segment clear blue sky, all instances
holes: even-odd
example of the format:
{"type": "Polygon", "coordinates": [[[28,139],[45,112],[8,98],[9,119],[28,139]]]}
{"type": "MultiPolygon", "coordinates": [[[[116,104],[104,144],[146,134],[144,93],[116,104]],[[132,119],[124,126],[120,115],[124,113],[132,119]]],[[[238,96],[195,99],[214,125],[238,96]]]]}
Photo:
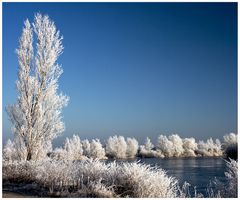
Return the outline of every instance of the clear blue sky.
{"type": "MultiPolygon", "coordinates": [[[[16,101],[15,82],[17,78],[17,57],[15,52],[25,19],[33,20],[34,13],[39,12],[50,16],[63,36],[64,52],[58,61],[65,70],[59,81],[61,91],[70,96],[70,102],[63,112],[66,129],[62,137],[54,142],[59,143],[67,136],[78,133],[83,138],[99,138],[104,140],[111,135],[117,134],[136,137],[141,143],[148,136],[155,141],[159,134],[168,134],[177,133],[183,137],[194,137],[198,139],[215,138],[221,138],[225,134],[231,132],[237,132],[237,3],[94,3],[3,3],[3,107],[16,101]]],[[[3,142],[11,135],[10,123],[5,111],[3,111],[3,142]]]]}

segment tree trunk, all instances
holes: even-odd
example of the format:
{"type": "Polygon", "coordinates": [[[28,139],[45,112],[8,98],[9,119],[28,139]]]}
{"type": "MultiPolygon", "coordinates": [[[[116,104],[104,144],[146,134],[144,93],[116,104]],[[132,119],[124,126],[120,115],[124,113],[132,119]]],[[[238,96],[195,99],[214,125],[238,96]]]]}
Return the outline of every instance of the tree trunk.
{"type": "Polygon", "coordinates": [[[28,161],[32,159],[32,155],[31,151],[28,151],[27,154],[27,161],[28,161]]]}

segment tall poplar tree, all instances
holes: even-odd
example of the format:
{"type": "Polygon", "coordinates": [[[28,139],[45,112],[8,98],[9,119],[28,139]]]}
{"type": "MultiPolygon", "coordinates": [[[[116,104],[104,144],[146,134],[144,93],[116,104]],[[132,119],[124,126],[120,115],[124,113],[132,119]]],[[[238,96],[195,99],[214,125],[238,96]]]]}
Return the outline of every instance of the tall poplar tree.
{"type": "Polygon", "coordinates": [[[28,20],[25,21],[23,30],[19,42],[19,48],[17,49],[18,61],[19,65],[18,78],[16,84],[18,95],[17,102],[14,104],[6,108],[10,119],[13,125],[14,140],[16,150],[22,160],[35,160],[40,159],[47,145],[51,145],[52,140],[64,131],[64,124],[61,116],[62,108],[67,105],[69,98],[62,94],[58,94],[58,80],[63,71],[56,61],[63,50],[62,42],[62,38],[53,21],[50,20],[48,16],[43,16],[39,13],[35,15],[34,21],[31,25],[28,20]]]}

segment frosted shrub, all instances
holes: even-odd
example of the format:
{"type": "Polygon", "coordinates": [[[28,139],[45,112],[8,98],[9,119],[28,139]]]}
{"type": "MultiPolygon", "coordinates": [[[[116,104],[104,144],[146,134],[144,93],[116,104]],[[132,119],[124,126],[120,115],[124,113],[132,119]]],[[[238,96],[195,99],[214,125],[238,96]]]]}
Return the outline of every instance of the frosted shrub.
{"type": "Polygon", "coordinates": [[[139,155],[143,157],[147,157],[149,158],[156,157],[163,158],[164,156],[161,150],[160,149],[154,150],[154,146],[151,142],[151,141],[147,136],[146,141],[144,145],[140,145],[139,150],[139,155]]]}
{"type": "Polygon", "coordinates": [[[195,151],[196,151],[198,146],[197,147],[197,143],[196,143],[194,138],[186,138],[182,140],[184,141],[183,142],[184,156],[187,157],[194,157],[196,156],[195,151]]]}
{"type": "Polygon", "coordinates": [[[82,158],[83,151],[82,146],[81,140],[80,139],[78,135],[73,135],[72,139],[66,138],[64,146],[64,150],[68,153],[65,155],[67,155],[66,159],[73,160],[78,160],[82,158]]]}
{"type": "Polygon", "coordinates": [[[234,133],[229,133],[231,134],[227,134],[223,136],[224,140],[224,144],[223,142],[224,145],[234,144],[238,142],[238,135],[234,133]]]}
{"type": "Polygon", "coordinates": [[[25,183],[29,183],[34,182],[37,171],[35,171],[35,163],[28,161],[15,161],[13,162],[3,162],[2,171],[2,178],[4,182],[25,183]]]}
{"type": "Polygon", "coordinates": [[[227,162],[227,172],[225,172],[225,175],[227,179],[227,193],[228,197],[237,197],[238,191],[238,165],[237,161],[230,159],[230,162],[227,162]],[[231,196],[228,195],[230,194],[231,196]]]}
{"type": "Polygon", "coordinates": [[[112,187],[115,194],[115,196],[124,197],[160,197],[173,197],[175,194],[175,186],[177,183],[174,179],[167,177],[165,172],[160,169],[152,168],[148,165],[145,165],[137,163],[128,163],[118,164],[114,163],[106,164],[96,161],[90,161],[92,160],[84,162],[80,167],[79,172],[80,177],[88,177],[88,181],[96,181],[102,179],[102,183],[107,187],[112,187]]]}
{"type": "Polygon", "coordinates": [[[180,157],[182,156],[184,152],[183,143],[182,139],[176,134],[171,135],[169,137],[169,141],[173,142],[172,143],[172,151],[174,151],[170,154],[175,157],[180,157]]]}
{"type": "Polygon", "coordinates": [[[91,146],[89,140],[86,139],[82,141],[83,155],[84,155],[88,157],[90,156],[90,153],[91,149],[90,151],[91,146]]]}
{"type": "Polygon", "coordinates": [[[164,155],[161,157],[189,157],[196,156],[195,152],[197,149],[197,143],[196,143],[194,138],[188,138],[182,139],[179,135],[175,134],[173,134],[168,137],[161,135],[158,138],[157,145],[157,149],[156,156],[157,154],[159,158],[162,153],[164,155]]]}
{"type": "Polygon", "coordinates": [[[82,177],[83,184],[88,184],[88,182],[95,182],[101,180],[101,184],[108,188],[112,188],[112,191],[114,191],[114,196],[125,197],[163,197],[176,197],[176,189],[177,181],[174,179],[166,175],[165,171],[155,168],[150,167],[150,165],[146,165],[138,163],[126,163],[118,164],[114,162],[113,163],[105,164],[101,162],[92,160],[87,160],[76,165],[77,169],[78,167],[77,177],[82,177]]]}
{"type": "Polygon", "coordinates": [[[238,145],[236,142],[235,144],[231,144],[227,146],[224,150],[224,155],[228,158],[230,158],[236,160],[238,159],[238,145]]]}
{"type": "Polygon", "coordinates": [[[95,139],[94,141],[93,139],[90,145],[90,157],[96,159],[96,158],[99,159],[106,159],[105,153],[105,149],[103,148],[101,143],[99,139],[95,139]]]}
{"type": "Polygon", "coordinates": [[[97,160],[90,159],[83,161],[54,161],[48,160],[32,162],[26,162],[4,163],[3,168],[3,181],[24,182],[26,183],[33,182],[39,185],[35,188],[40,189],[42,196],[77,197],[156,197],[160,198],[167,197],[177,197],[177,182],[174,178],[168,177],[164,171],[160,169],[151,167],[148,165],[137,163],[126,163],[118,164],[114,162],[112,163],[106,164],[97,160]]]}
{"type": "Polygon", "coordinates": [[[89,194],[85,195],[85,196],[101,198],[110,198],[117,197],[116,195],[112,189],[112,187],[107,187],[106,185],[102,184],[100,180],[96,182],[91,182],[89,185],[89,194]]]}
{"type": "Polygon", "coordinates": [[[68,158],[67,151],[65,149],[59,148],[55,148],[57,149],[53,149],[55,150],[49,154],[49,157],[54,160],[67,160],[68,158]]]}
{"type": "Polygon", "coordinates": [[[73,197],[82,198],[86,197],[91,198],[112,198],[117,197],[112,189],[112,187],[108,187],[102,183],[101,184],[101,180],[97,181],[93,181],[95,182],[89,181],[88,187],[86,187],[83,189],[81,189],[76,192],[72,194],[71,193],[67,196],[69,197],[73,197]]]}
{"type": "Polygon", "coordinates": [[[135,158],[138,152],[138,143],[136,139],[134,138],[127,138],[127,144],[126,157],[129,158],[135,158]]]}
{"type": "Polygon", "coordinates": [[[161,150],[160,149],[156,149],[156,151],[150,151],[153,153],[154,157],[160,158],[164,158],[165,156],[161,150]]]}
{"type": "Polygon", "coordinates": [[[174,178],[168,177],[164,171],[160,169],[150,167],[149,165],[145,165],[136,163],[123,163],[123,165],[119,167],[117,177],[118,182],[116,182],[118,187],[122,185],[121,197],[125,197],[125,196],[141,198],[146,197],[156,197],[160,198],[171,197],[176,197],[177,186],[177,182],[174,178]]]}
{"type": "Polygon", "coordinates": [[[123,136],[112,136],[114,137],[109,137],[106,144],[106,155],[113,158],[120,159],[133,158],[137,155],[138,151],[138,143],[136,139],[134,138],[127,138],[127,143],[125,140],[123,136]]]}
{"type": "Polygon", "coordinates": [[[89,159],[76,164],[76,177],[80,178],[85,185],[88,184],[89,181],[93,181],[91,182],[97,181],[101,179],[106,180],[107,176],[108,169],[108,165],[107,165],[103,162],[97,160],[91,159],[89,159]]]}
{"type": "Polygon", "coordinates": [[[194,138],[187,138],[183,139],[178,136],[180,135],[174,134],[168,137],[163,135],[160,135],[157,140],[156,149],[153,149],[153,146],[149,138],[147,138],[145,145],[141,145],[139,150],[139,154],[142,156],[149,157],[158,157],[162,158],[167,157],[174,157],[191,156],[195,156],[195,151],[197,147],[197,143],[196,145],[194,138]]]}
{"type": "Polygon", "coordinates": [[[20,138],[14,138],[12,142],[10,139],[9,139],[3,149],[3,161],[19,161],[26,160],[27,156],[27,149],[24,144],[23,142],[22,144],[22,139],[20,138]]]}
{"type": "Polygon", "coordinates": [[[126,158],[127,144],[123,136],[112,136],[114,137],[109,137],[106,144],[106,152],[107,156],[119,159],[124,158],[126,158]]]}
{"type": "Polygon", "coordinates": [[[73,170],[72,163],[69,161],[44,161],[36,164],[36,171],[38,172],[35,178],[37,183],[44,186],[49,188],[49,190],[54,190],[54,188],[59,188],[63,186],[71,185],[72,184],[75,177],[74,175],[75,171],[73,170]]]}
{"type": "Polygon", "coordinates": [[[139,148],[139,155],[143,157],[155,157],[153,154],[153,150],[151,150],[155,147],[154,146],[151,142],[151,140],[147,137],[144,145],[140,145],[139,148]]]}
{"type": "Polygon", "coordinates": [[[222,145],[219,139],[216,139],[215,142],[215,144],[211,142],[210,145],[214,144],[213,147],[214,145],[213,149],[213,153],[214,151],[213,156],[222,156],[223,152],[222,151],[222,145]]]}
{"type": "Polygon", "coordinates": [[[53,151],[52,147],[52,143],[49,139],[48,141],[46,141],[38,148],[40,149],[36,152],[36,154],[37,152],[36,157],[40,159],[45,159],[49,153],[51,153],[53,151]]]}
{"type": "Polygon", "coordinates": [[[17,155],[15,154],[17,154],[16,150],[14,146],[14,143],[9,139],[4,147],[3,152],[3,160],[6,161],[10,161],[17,160],[17,155]]]}
{"type": "Polygon", "coordinates": [[[221,144],[220,140],[216,139],[215,141],[215,143],[211,137],[210,140],[209,138],[206,142],[202,141],[199,141],[198,146],[198,148],[197,153],[204,156],[222,156],[222,151],[221,144]]]}
{"type": "MultiPolygon", "coordinates": [[[[181,138],[176,134],[172,135],[168,137],[163,135],[159,135],[156,147],[156,154],[155,152],[156,157],[161,157],[160,155],[164,155],[162,157],[189,157],[201,155],[204,156],[222,156],[222,145],[220,141],[221,140],[216,139],[214,142],[212,138],[211,138],[206,141],[207,142],[201,141],[197,144],[194,138],[185,138],[183,139],[181,138]]],[[[146,153],[145,149],[141,146],[140,152],[146,153]]],[[[151,154],[154,155],[154,153],[151,154]]]]}
{"type": "Polygon", "coordinates": [[[167,137],[163,135],[160,135],[158,138],[156,148],[162,152],[165,157],[172,157],[174,152],[174,149],[172,141],[169,141],[167,137]]]}
{"type": "Polygon", "coordinates": [[[83,155],[89,158],[100,159],[106,159],[107,157],[105,155],[105,150],[102,145],[99,139],[93,139],[91,142],[91,143],[86,139],[87,140],[83,140],[82,143],[83,155]]]}
{"type": "Polygon", "coordinates": [[[151,151],[154,147],[154,146],[149,138],[147,136],[144,146],[147,151],[151,151]]]}
{"type": "Polygon", "coordinates": [[[208,193],[208,197],[223,198],[236,198],[238,195],[238,165],[237,161],[230,159],[229,160],[231,161],[226,161],[227,170],[225,173],[226,181],[224,181],[224,182],[216,178],[212,181],[210,181],[210,185],[207,189],[208,193]]]}
{"type": "Polygon", "coordinates": [[[231,134],[228,134],[222,137],[224,138],[223,147],[224,154],[229,158],[231,158],[237,160],[238,156],[238,138],[237,140],[238,135],[233,133],[229,133],[231,134]]]}

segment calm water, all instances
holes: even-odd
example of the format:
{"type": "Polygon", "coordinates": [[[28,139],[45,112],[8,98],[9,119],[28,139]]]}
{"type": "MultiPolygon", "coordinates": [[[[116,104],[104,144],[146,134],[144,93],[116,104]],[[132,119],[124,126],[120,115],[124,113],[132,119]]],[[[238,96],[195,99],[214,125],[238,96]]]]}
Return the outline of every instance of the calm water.
{"type": "Polygon", "coordinates": [[[209,186],[209,181],[214,179],[215,177],[222,181],[224,181],[225,180],[224,173],[226,170],[226,166],[225,161],[221,158],[207,158],[199,157],[197,158],[169,158],[165,159],[153,158],[141,158],[136,159],[143,163],[150,164],[151,166],[155,166],[156,165],[163,169],[167,171],[167,174],[174,177],[178,179],[181,185],[186,181],[192,185],[190,186],[196,186],[198,192],[201,192],[205,197],[206,193],[206,188],[208,184],[209,186]]]}

